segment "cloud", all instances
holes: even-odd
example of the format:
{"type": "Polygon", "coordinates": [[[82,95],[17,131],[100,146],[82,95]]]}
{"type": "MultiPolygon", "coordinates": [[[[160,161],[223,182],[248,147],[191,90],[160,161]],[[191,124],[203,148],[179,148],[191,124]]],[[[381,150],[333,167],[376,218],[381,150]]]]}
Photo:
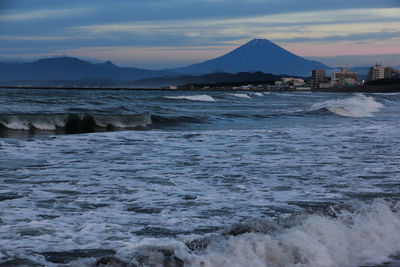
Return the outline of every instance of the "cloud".
{"type": "Polygon", "coordinates": [[[7,21],[21,21],[28,20],[47,19],[51,19],[63,17],[71,17],[79,15],[83,13],[87,13],[89,10],[86,8],[68,8],[64,9],[45,9],[29,11],[17,11],[11,12],[9,11],[4,14],[0,15],[0,21],[6,22],[7,21]]]}
{"type": "Polygon", "coordinates": [[[327,65],[332,67],[336,67],[345,66],[351,64],[351,67],[358,66],[371,66],[379,62],[387,66],[394,66],[400,64],[400,54],[374,54],[372,55],[348,55],[344,56],[324,57],[309,57],[309,59],[316,60],[321,62],[327,65]]]}
{"type": "Polygon", "coordinates": [[[395,28],[399,25],[398,14],[400,14],[400,8],[393,9],[355,9],[351,10],[347,9],[341,10],[313,12],[295,12],[277,15],[269,15],[234,18],[210,19],[204,19],[165,21],[139,21],[131,22],[88,25],[73,27],[73,30],[79,31],[90,34],[123,33],[146,32],[188,32],[192,37],[196,31],[201,31],[203,36],[208,32],[218,31],[218,35],[227,31],[226,35],[238,34],[239,33],[253,29],[265,31],[305,32],[304,27],[315,28],[322,32],[337,31],[349,31],[349,27],[339,27],[346,25],[356,25],[351,27],[351,31],[358,32],[359,27],[367,27],[372,29],[388,27],[395,28]]]}
{"type": "Polygon", "coordinates": [[[324,42],[348,41],[355,41],[358,43],[362,43],[366,41],[377,41],[384,40],[397,39],[400,35],[400,31],[380,31],[376,32],[370,32],[358,34],[352,34],[354,33],[343,35],[326,35],[328,36],[314,38],[310,37],[299,37],[279,39],[275,39],[275,41],[285,43],[291,42],[298,43],[305,42],[309,43],[324,42]]]}
{"type": "MultiPolygon", "coordinates": [[[[129,60],[134,63],[146,64],[146,58],[151,62],[172,63],[198,61],[220,55],[254,38],[267,38],[302,55],[309,55],[313,51],[320,56],[326,48],[330,53],[335,45],[345,54],[353,46],[368,52],[367,44],[380,52],[396,50],[400,26],[400,6],[398,0],[373,1],[369,0],[347,0],[321,1],[317,3],[313,0],[137,0],[133,1],[119,0],[70,0],[66,1],[40,0],[7,0],[9,4],[4,6],[6,10],[0,10],[0,55],[26,56],[33,55],[69,54],[82,56],[86,53],[91,56],[103,59],[116,59],[127,64],[129,60]],[[314,50],[306,49],[311,46],[319,48],[314,50]]],[[[335,48],[336,54],[341,52],[335,48]]]]}
{"type": "Polygon", "coordinates": [[[0,35],[0,40],[9,41],[16,41],[14,40],[21,41],[57,41],[70,39],[70,37],[68,36],[46,36],[30,35],[32,36],[26,35],[0,35]]]}
{"type": "Polygon", "coordinates": [[[360,42],[348,41],[326,42],[314,42],[308,43],[304,42],[283,44],[282,46],[292,52],[299,55],[304,56],[312,56],[327,57],[347,55],[360,55],[383,54],[396,54],[400,53],[399,49],[400,45],[400,38],[396,38],[391,40],[379,40],[372,42],[360,42]]]}
{"type": "Polygon", "coordinates": [[[376,9],[332,10],[316,12],[295,12],[284,14],[237,18],[206,20],[193,19],[189,20],[163,21],[147,21],[78,26],[69,29],[73,32],[93,38],[101,38],[106,36],[116,43],[124,42],[132,46],[151,45],[152,41],[155,45],[179,45],[213,44],[226,45],[236,41],[237,45],[244,40],[251,39],[255,37],[265,38],[284,43],[297,42],[321,42],[345,40],[355,41],[360,40],[373,40],[379,38],[391,39],[397,37],[400,27],[398,16],[400,8],[376,9]]]}

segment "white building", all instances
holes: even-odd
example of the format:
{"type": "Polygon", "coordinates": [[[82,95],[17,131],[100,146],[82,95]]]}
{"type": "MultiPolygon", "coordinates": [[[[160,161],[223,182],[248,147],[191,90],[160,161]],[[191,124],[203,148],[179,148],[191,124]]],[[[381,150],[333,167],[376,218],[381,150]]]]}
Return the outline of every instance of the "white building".
{"type": "Polygon", "coordinates": [[[331,75],[331,84],[333,87],[340,86],[355,86],[358,80],[358,73],[356,72],[351,72],[350,69],[346,68],[344,69],[343,69],[339,72],[332,72],[331,75]]]}
{"type": "Polygon", "coordinates": [[[281,78],[281,80],[283,84],[287,84],[295,86],[302,85],[304,84],[304,79],[296,78],[281,78]]]}

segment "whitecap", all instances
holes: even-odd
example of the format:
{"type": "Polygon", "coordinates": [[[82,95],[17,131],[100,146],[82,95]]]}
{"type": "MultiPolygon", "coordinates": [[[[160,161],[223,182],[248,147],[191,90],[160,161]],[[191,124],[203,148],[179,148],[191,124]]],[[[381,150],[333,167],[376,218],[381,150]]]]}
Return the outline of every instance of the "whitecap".
{"type": "Polygon", "coordinates": [[[312,109],[315,110],[321,109],[325,109],[333,113],[341,116],[350,117],[373,117],[373,113],[378,112],[384,105],[378,102],[372,97],[367,96],[360,94],[348,98],[342,99],[330,100],[319,103],[312,105],[312,109]]]}
{"type": "Polygon", "coordinates": [[[249,99],[251,98],[248,94],[244,93],[229,93],[228,95],[234,96],[240,98],[244,98],[249,99]]]}
{"type": "Polygon", "coordinates": [[[254,94],[253,92],[253,95],[258,96],[264,96],[264,94],[259,92],[255,92],[254,94]]]}
{"type": "Polygon", "coordinates": [[[194,101],[211,102],[215,102],[215,99],[212,97],[208,95],[204,94],[200,95],[196,95],[178,96],[164,96],[164,98],[173,99],[187,100],[194,101]]]}
{"type": "Polygon", "coordinates": [[[137,257],[148,256],[150,265],[160,265],[165,260],[165,256],[159,251],[169,251],[166,256],[174,255],[188,266],[289,266],[308,267],[331,266],[358,266],[378,264],[388,261],[390,256],[398,254],[400,250],[400,213],[394,205],[378,199],[370,203],[357,202],[352,205],[337,206],[336,208],[330,207],[330,213],[302,214],[284,220],[282,225],[269,221],[250,221],[242,226],[251,232],[240,233],[236,235],[208,235],[200,238],[195,236],[191,241],[181,237],[177,239],[167,238],[146,238],[142,240],[138,237],[134,237],[116,252],[125,261],[137,264],[137,257]],[[192,242],[196,242],[201,245],[193,250],[187,246],[192,242]]]}
{"type": "MultiPolygon", "coordinates": [[[[18,130],[28,130],[33,129],[51,131],[66,127],[69,120],[69,114],[0,114],[0,125],[1,125],[9,129],[18,130]]],[[[96,126],[106,128],[111,125],[117,128],[132,128],[140,126],[146,126],[152,123],[150,113],[143,113],[145,114],[125,115],[108,115],[78,114],[77,117],[82,123],[85,116],[89,116],[94,119],[96,126]]]]}
{"type": "Polygon", "coordinates": [[[388,260],[389,256],[399,252],[400,248],[400,214],[392,211],[386,202],[378,200],[371,204],[363,204],[355,208],[355,212],[345,211],[335,217],[314,214],[310,216],[296,225],[278,232],[256,233],[250,233],[229,237],[211,245],[201,254],[186,255],[185,262],[192,266],[300,266],[304,267],[309,266],[315,267],[320,266],[358,266],[367,264],[378,264],[388,260]]]}

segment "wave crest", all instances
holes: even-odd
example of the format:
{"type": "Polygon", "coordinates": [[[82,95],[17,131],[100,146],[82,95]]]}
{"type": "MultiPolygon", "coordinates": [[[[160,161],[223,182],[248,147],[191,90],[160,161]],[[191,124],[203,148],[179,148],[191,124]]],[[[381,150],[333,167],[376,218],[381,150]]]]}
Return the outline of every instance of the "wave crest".
{"type": "Polygon", "coordinates": [[[248,94],[244,93],[229,93],[228,95],[234,96],[235,97],[242,98],[251,99],[251,98],[248,94]]]}
{"type": "Polygon", "coordinates": [[[373,202],[365,203],[358,202],[351,205],[332,206],[312,214],[305,213],[287,218],[275,223],[261,221],[249,222],[240,226],[236,226],[220,235],[212,235],[186,242],[182,240],[147,238],[141,241],[134,238],[134,243],[129,243],[117,253],[124,260],[140,265],[140,261],[145,258],[149,266],[173,261],[172,266],[232,266],[296,266],[300,267],[335,266],[358,266],[367,264],[378,264],[388,261],[390,256],[400,252],[400,221],[399,204],[388,203],[382,200],[374,200],[373,202]]]}
{"type": "Polygon", "coordinates": [[[192,259],[193,265],[200,265],[200,262],[204,262],[206,266],[288,266],[356,266],[364,264],[381,263],[387,260],[390,255],[400,251],[400,215],[393,212],[384,202],[376,202],[372,204],[359,207],[353,212],[346,211],[334,218],[321,215],[311,215],[299,224],[286,230],[276,233],[265,234],[259,233],[250,233],[235,237],[231,237],[208,249],[204,257],[195,256],[192,259]]]}
{"type": "Polygon", "coordinates": [[[7,129],[14,130],[20,130],[27,131],[32,130],[55,131],[61,130],[67,133],[92,132],[97,131],[115,129],[122,129],[142,127],[152,124],[150,113],[131,115],[105,115],[87,113],[83,114],[0,114],[0,126],[7,129]]]}
{"type": "Polygon", "coordinates": [[[315,110],[325,109],[326,110],[337,115],[347,117],[373,117],[373,113],[377,112],[385,106],[378,102],[372,97],[367,96],[360,94],[345,99],[335,100],[330,100],[319,103],[312,105],[312,109],[315,110]]]}
{"type": "MultiPolygon", "coordinates": [[[[115,251],[104,249],[82,251],[76,250],[69,252],[44,252],[46,259],[52,261],[49,255],[62,256],[61,260],[67,264],[74,255],[71,266],[200,266],[210,267],[215,266],[286,266],[309,267],[332,266],[369,266],[392,261],[390,257],[400,253],[400,202],[391,203],[377,199],[369,203],[359,202],[326,207],[311,213],[307,211],[276,222],[257,220],[235,225],[230,229],[220,234],[212,234],[196,239],[192,237],[164,238],[142,238],[134,236],[115,251]]],[[[59,258],[55,259],[60,262],[59,258]]]]}
{"type": "Polygon", "coordinates": [[[178,96],[164,96],[164,98],[170,99],[187,100],[193,101],[210,102],[215,102],[215,99],[212,97],[206,94],[201,94],[203,95],[196,95],[178,96]]]}

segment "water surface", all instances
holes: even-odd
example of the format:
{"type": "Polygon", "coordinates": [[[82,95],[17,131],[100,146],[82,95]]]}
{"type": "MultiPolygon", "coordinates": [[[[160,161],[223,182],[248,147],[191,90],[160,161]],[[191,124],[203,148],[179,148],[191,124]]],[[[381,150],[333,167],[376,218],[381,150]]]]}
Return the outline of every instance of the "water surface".
{"type": "Polygon", "coordinates": [[[186,266],[359,266],[397,263],[393,257],[400,253],[400,138],[400,94],[356,94],[299,92],[287,93],[120,91],[15,90],[0,90],[0,235],[0,263],[5,266],[27,265],[66,266],[92,266],[113,261],[120,264],[186,266]]]}

